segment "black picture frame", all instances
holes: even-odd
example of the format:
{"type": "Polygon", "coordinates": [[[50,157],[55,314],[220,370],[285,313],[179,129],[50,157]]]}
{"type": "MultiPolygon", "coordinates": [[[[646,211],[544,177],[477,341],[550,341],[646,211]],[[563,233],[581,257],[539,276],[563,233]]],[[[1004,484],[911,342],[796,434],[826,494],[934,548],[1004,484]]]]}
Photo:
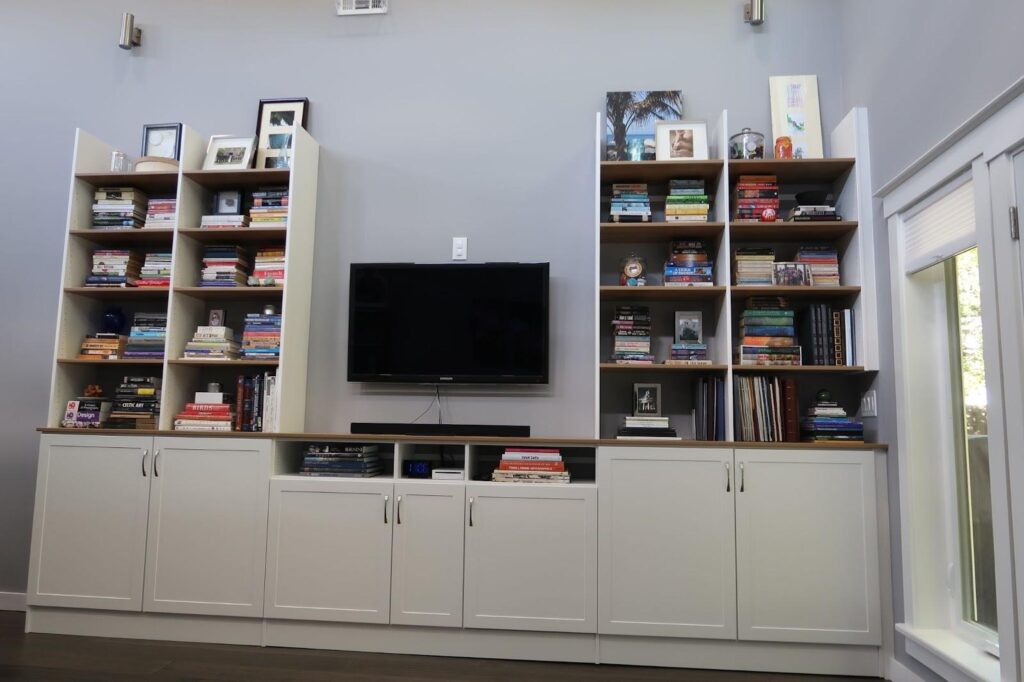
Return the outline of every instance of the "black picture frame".
{"type": "Polygon", "coordinates": [[[153,129],[175,129],[175,144],[174,159],[180,161],[180,157],[182,138],[183,126],[181,122],[176,123],[150,124],[143,124],[143,132],[141,150],[140,156],[148,156],[147,151],[147,144],[149,131],[153,129]]]}
{"type": "Polygon", "coordinates": [[[259,142],[262,125],[264,106],[267,104],[285,104],[289,103],[302,104],[302,118],[300,124],[301,127],[308,130],[308,120],[310,103],[308,98],[275,98],[273,99],[261,99],[259,103],[256,132],[257,146],[259,142]]]}

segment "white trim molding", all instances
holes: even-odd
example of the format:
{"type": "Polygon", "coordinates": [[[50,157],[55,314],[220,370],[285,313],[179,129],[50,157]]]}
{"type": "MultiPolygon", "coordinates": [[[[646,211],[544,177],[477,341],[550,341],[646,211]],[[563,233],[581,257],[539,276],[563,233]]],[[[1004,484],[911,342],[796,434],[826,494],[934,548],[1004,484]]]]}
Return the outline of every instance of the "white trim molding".
{"type": "Polygon", "coordinates": [[[26,611],[26,594],[23,592],[0,592],[0,611],[26,611]]]}
{"type": "Polygon", "coordinates": [[[916,673],[894,658],[889,659],[886,671],[885,679],[893,682],[927,682],[916,673]]]}
{"type": "Polygon", "coordinates": [[[999,660],[969,644],[948,630],[940,629],[914,628],[904,624],[897,624],[895,629],[904,636],[907,653],[950,682],[999,682],[1001,678],[999,660]]]}

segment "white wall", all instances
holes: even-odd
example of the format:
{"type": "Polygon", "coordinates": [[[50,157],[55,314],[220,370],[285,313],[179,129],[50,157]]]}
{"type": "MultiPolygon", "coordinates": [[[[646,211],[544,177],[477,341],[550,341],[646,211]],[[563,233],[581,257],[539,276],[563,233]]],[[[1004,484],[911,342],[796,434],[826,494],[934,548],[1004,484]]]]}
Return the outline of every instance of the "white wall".
{"type": "Polygon", "coordinates": [[[0,366],[0,590],[24,590],[37,440],[33,429],[45,420],[71,149],[76,126],[136,155],[143,123],[181,121],[206,134],[251,132],[260,97],[307,96],[311,101],[310,130],[322,146],[306,427],[320,431],[346,431],[351,420],[411,421],[431,400],[424,391],[371,391],[345,382],[347,267],[354,260],[444,261],[449,257],[451,236],[468,236],[470,260],[549,260],[553,281],[552,384],[537,390],[450,391],[445,418],[461,423],[527,423],[538,433],[589,437],[593,432],[592,290],[593,120],[607,90],[682,88],[689,117],[713,120],[727,106],[735,130],[746,125],[770,134],[767,77],[774,74],[818,73],[824,130],[831,130],[845,112],[840,89],[838,3],[815,0],[773,0],[767,25],[755,31],[742,23],[740,0],[558,0],[395,0],[387,17],[344,19],[333,16],[333,1],[195,0],[79,3],[35,0],[0,3],[0,128],[6,133],[0,156],[0,195],[7,238],[0,265],[10,295],[0,298],[7,347],[0,366]],[[143,30],[143,47],[129,54],[117,48],[120,13],[130,8],[143,30]]]}

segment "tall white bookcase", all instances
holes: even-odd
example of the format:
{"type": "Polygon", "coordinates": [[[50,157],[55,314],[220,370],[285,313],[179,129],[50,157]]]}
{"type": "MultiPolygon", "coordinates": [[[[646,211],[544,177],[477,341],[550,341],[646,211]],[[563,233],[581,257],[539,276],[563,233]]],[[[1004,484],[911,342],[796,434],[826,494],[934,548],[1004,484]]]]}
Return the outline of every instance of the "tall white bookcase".
{"type": "Polygon", "coordinates": [[[176,172],[109,172],[113,147],[82,130],[77,130],[70,183],[65,243],[47,427],[60,427],[67,401],[79,396],[87,384],[100,384],[110,396],[123,375],[161,376],[163,383],[158,429],[171,429],[174,415],[210,382],[220,382],[226,392],[234,392],[237,375],[275,370],[278,377],[279,416],[277,425],[265,425],[264,431],[301,431],[304,427],[308,337],[314,246],[319,144],[301,127],[294,137],[291,169],[220,171],[202,171],[208,137],[183,125],[180,165],[176,172]],[[229,325],[240,335],[246,313],[259,312],[270,303],[282,314],[282,340],[279,360],[209,360],[183,359],[182,355],[197,326],[206,324],[209,309],[225,309],[229,325]],[[168,312],[165,359],[80,360],[77,353],[84,336],[99,330],[104,310],[118,306],[130,321],[134,312],[168,312]],[[207,244],[240,244],[253,254],[259,246],[285,245],[286,285],[282,287],[199,288],[202,252],[207,244]],[[210,231],[199,228],[201,215],[211,212],[213,196],[217,190],[238,189],[244,191],[273,186],[289,187],[288,227],[284,229],[248,228],[210,231]],[[139,187],[150,197],[176,197],[178,218],[175,228],[157,229],[91,230],[91,214],[95,188],[112,186],[139,187]],[[94,250],[101,248],[131,248],[139,251],[168,250],[173,254],[170,289],[116,288],[84,288],[94,250]]]}

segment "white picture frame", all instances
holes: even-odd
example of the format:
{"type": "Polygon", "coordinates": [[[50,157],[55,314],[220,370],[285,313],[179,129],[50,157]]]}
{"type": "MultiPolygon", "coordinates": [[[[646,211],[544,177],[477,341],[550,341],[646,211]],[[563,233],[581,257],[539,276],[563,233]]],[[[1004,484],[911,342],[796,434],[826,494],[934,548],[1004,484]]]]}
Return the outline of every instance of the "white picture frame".
{"type": "Polygon", "coordinates": [[[656,160],[662,161],[695,160],[709,160],[709,152],[707,130],[707,123],[703,121],[657,121],[656,126],[656,160]]]}
{"type": "Polygon", "coordinates": [[[817,75],[799,75],[795,76],[770,76],[769,80],[773,139],[766,147],[772,149],[779,137],[785,136],[791,138],[793,149],[793,158],[824,158],[817,80],[817,75]]]}
{"type": "Polygon", "coordinates": [[[210,139],[203,165],[203,170],[241,170],[250,168],[255,150],[256,138],[252,136],[213,135],[210,139]]]}

